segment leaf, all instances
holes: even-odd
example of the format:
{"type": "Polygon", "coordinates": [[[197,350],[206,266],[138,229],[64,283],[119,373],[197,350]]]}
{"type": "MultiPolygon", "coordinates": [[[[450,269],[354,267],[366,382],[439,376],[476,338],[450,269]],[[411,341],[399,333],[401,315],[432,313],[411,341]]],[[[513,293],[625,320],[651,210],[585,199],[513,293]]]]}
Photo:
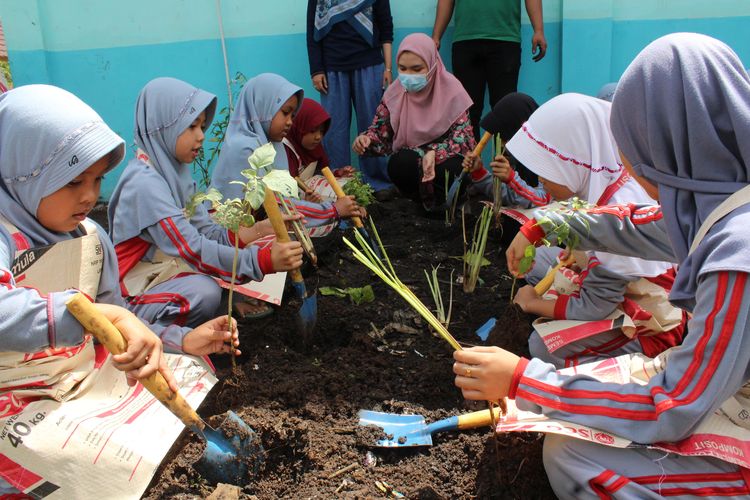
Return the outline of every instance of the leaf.
{"type": "MultiPolygon", "coordinates": [[[[451,258],[466,261],[464,262],[470,263],[476,258],[475,254],[467,251],[463,256],[455,256],[451,258]]],[[[481,262],[481,266],[479,267],[484,267],[489,265],[492,263],[488,259],[483,256],[481,262]]]]}
{"type": "Polygon", "coordinates": [[[276,155],[276,151],[272,143],[270,142],[254,150],[248,159],[248,163],[256,170],[258,170],[273,165],[276,155]]]}
{"type": "Polygon", "coordinates": [[[354,305],[360,305],[360,304],[374,301],[375,297],[374,292],[371,285],[367,285],[360,288],[349,288],[343,289],[335,287],[323,287],[319,288],[320,293],[326,296],[330,296],[330,295],[342,298],[348,296],[354,305]]]}
{"type": "Polygon", "coordinates": [[[371,285],[367,285],[361,288],[354,288],[350,289],[350,297],[352,301],[355,305],[359,305],[363,303],[373,302],[375,298],[374,292],[371,285]]]}
{"type": "Polygon", "coordinates": [[[216,188],[212,188],[207,192],[196,192],[186,204],[185,211],[187,218],[192,217],[193,216],[198,205],[206,201],[210,201],[212,205],[215,205],[222,201],[223,196],[216,188]]]}
{"type": "Polygon", "coordinates": [[[520,261],[518,270],[520,274],[526,274],[530,269],[534,260],[536,252],[536,248],[532,245],[528,245],[524,251],[524,257],[520,261]]]}
{"type": "Polygon", "coordinates": [[[289,174],[288,170],[282,170],[276,169],[271,171],[262,178],[263,183],[274,191],[286,197],[298,197],[298,189],[297,184],[293,177],[289,174]]]}
{"type": "Polygon", "coordinates": [[[354,195],[357,203],[365,208],[375,200],[373,188],[369,184],[364,182],[360,172],[355,172],[353,178],[343,185],[343,190],[346,195],[354,195]]]}
{"type": "Polygon", "coordinates": [[[319,290],[322,295],[327,296],[331,296],[331,295],[342,298],[348,296],[344,289],[339,288],[335,287],[320,287],[319,290]]]}

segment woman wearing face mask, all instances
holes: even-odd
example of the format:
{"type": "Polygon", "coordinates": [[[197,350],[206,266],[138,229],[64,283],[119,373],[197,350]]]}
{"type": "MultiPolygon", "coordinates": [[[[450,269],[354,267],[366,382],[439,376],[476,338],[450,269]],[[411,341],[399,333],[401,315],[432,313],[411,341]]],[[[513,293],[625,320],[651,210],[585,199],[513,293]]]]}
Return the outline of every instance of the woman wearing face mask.
{"type": "Polygon", "coordinates": [[[354,140],[353,150],[360,155],[379,156],[391,155],[388,164],[388,175],[403,194],[421,201],[428,212],[444,203],[446,176],[449,184],[461,172],[463,156],[474,149],[475,141],[468,114],[472,101],[458,80],[446,70],[433,41],[425,34],[417,33],[407,36],[399,46],[397,61],[399,73],[398,80],[388,87],[374,117],[372,125],[354,140]]]}

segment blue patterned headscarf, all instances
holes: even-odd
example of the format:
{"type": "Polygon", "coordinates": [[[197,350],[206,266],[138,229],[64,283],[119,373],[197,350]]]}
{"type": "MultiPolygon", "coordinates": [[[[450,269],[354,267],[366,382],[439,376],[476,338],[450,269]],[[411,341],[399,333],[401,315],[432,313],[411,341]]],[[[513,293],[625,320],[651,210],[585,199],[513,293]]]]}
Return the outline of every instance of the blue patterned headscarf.
{"type": "MultiPolygon", "coordinates": [[[[704,35],[685,33],[664,36],[648,45],[629,66],[618,84],[611,110],[611,127],[618,145],[637,173],[657,185],[671,244],[681,266],[671,297],[678,300],[694,298],[698,275],[709,271],[732,270],[750,271],[750,231],[729,227],[727,218],[717,224],[689,258],[688,251],[698,229],[712,211],[729,196],[750,183],[750,79],[737,55],[724,43],[704,35]]],[[[736,211],[734,217],[750,211],[747,206],[736,211]]]]}
{"type": "Polygon", "coordinates": [[[344,21],[348,22],[371,46],[375,46],[373,22],[373,11],[372,6],[376,0],[317,0],[314,24],[314,40],[319,41],[325,37],[334,25],[339,22],[344,21]]]}

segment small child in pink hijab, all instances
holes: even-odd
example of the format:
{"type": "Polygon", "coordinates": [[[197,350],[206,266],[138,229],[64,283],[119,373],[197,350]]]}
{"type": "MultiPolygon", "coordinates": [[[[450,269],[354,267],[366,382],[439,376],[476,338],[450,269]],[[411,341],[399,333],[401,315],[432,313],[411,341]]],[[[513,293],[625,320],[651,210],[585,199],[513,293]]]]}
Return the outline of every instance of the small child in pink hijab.
{"type": "Polygon", "coordinates": [[[463,157],[475,147],[475,141],[468,113],[472,101],[459,81],[447,71],[431,38],[421,32],[407,36],[401,43],[397,54],[398,80],[388,87],[377,110],[371,126],[354,140],[353,150],[360,155],[380,156],[389,155],[388,173],[392,181],[404,195],[421,201],[427,211],[443,205],[447,172],[449,185],[461,171],[463,157]]]}

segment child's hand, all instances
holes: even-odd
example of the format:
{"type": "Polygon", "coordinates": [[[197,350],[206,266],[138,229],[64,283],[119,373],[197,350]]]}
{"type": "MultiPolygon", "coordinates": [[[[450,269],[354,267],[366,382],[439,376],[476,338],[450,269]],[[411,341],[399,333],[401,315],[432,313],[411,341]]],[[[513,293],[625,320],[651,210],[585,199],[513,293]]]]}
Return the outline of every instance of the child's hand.
{"type": "Polygon", "coordinates": [[[362,134],[362,135],[357,136],[353,144],[352,149],[359,155],[363,155],[369,147],[371,143],[371,139],[366,135],[362,134]]]}
{"type": "MultiPolygon", "coordinates": [[[[182,342],[182,349],[184,353],[200,356],[217,353],[229,353],[233,352],[229,342],[231,341],[235,348],[239,345],[238,334],[236,320],[232,319],[232,327],[230,332],[229,324],[227,315],[213,319],[197,327],[185,335],[182,342]]],[[[236,348],[233,353],[238,356],[242,353],[236,348]]]]}
{"type": "Polygon", "coordinates": [[[472,172],[483,168],[483,163],[480,157],[473,152],[468,152],[464,157],[462,163],[462,167],[465,171],[472,172]]]}
{"type": "Polygon", "coordinates": [[[516,235],[506,251],[506,257],[507,267],[513,276],[518,277],[523,277],[523,275],[518,272],[520,262],[524,256],[526,247],[531,244],[531,243],[522,232],[519,231],[516,235]]]}
{"type": "Polygon", "coordinates": [[[509,388],[512,377],[520,358],[513,353],[494,346],[481,346],[453,352],[454,362],[452,371],[456,374],[455,385],[460,388],[465,399],[474,400],[483,400],[495,402],[499,401],[508,395],[509,388]]]}
{"type": "Polygon", "coordinates": [[[146,378],[159,371],[163,376],[172,391],[177,392],[178,388],[177,383],[163,356],[162,343],[158,336],[153,332],[137,317],[125,308],[113,305],[96,303],[95,305],[114,325],[121,333],[127,342],[127,349],[125,353],[113,355],[113,366],[119,370],[127,373],[128,385],[133,386],[137,380],[146,378]]]}
{"type": "Polygon", "coordinates": [[[302,260],[303,250],[300,242],[294,241],[283,243],[274,240],[271,249],[271,256],[273,269],[277,272],[283,271],[287,271],[299,268],[302,264],[302,260]]]}
{"type": "MultiPolygon", "coordinates": [[[[239,235],[242,242],[247,245],[261,238],[275,234],[273,227],[269,219],[265,219],[256,222],[251,228],[243,227],[240,228],[239,235]]],[[[286,222],[297,220],[301,220],[304,225],[305,222],[304,217],[300,214],[283,214],[282,219],[286,222]]]]}
{"type": "Polygon", "coordinates": [[[315,89],[323,94],[327,94],[328,89],[328,85],[327,80],[325,73],[320,73],[313,76],[312,79],[313,86],[315,89]]]}
{"type": "Polygon", "coordinates": [[[349,177],[354,175],[355,171],[354,167],[350,166],[347,166],[333,170],[333,173],[335,177],[349,177]]]}
{"type": "Polygon", "coordinates": [[[322,196],[318,193],[312,190],[309,190],[311,191],[305,193],[305,200],[308,201],[316,203],[320,203],[323,201],[322,196]]]}
{"type": "Polygon", "coordinates": [[[335,203],[335,206],[340,218],[361,217],[366,217],[366,212],[363,207],[359,206],[355,200],[355,196],[349,195],[338,199],[335,203]]]}
{"type": "Polygon", "coordinates": [[[534,286],[527,285],[519,289],[513,301],[526,313],[548,318],[553,318],[555,314],[555,309],[556,301],[542,298],[537,295],[534,286]]]}
{"type": "Polygon", "coordinates": [[[507,158],[502,155],[497,155],[494,159],[490,164],[494,176],[498,178],[503,182],[507,182],[510,178],[513,172],[513,170],[507,158]]]}
{"type": "Polygon", "coordinates": [[[524,312],[530,312],[529,310],[536,301],[540,300],[535,291],[533,286],[527,285],[518,289],[513,301],[515,304],[519,305],[524,312]]]}

